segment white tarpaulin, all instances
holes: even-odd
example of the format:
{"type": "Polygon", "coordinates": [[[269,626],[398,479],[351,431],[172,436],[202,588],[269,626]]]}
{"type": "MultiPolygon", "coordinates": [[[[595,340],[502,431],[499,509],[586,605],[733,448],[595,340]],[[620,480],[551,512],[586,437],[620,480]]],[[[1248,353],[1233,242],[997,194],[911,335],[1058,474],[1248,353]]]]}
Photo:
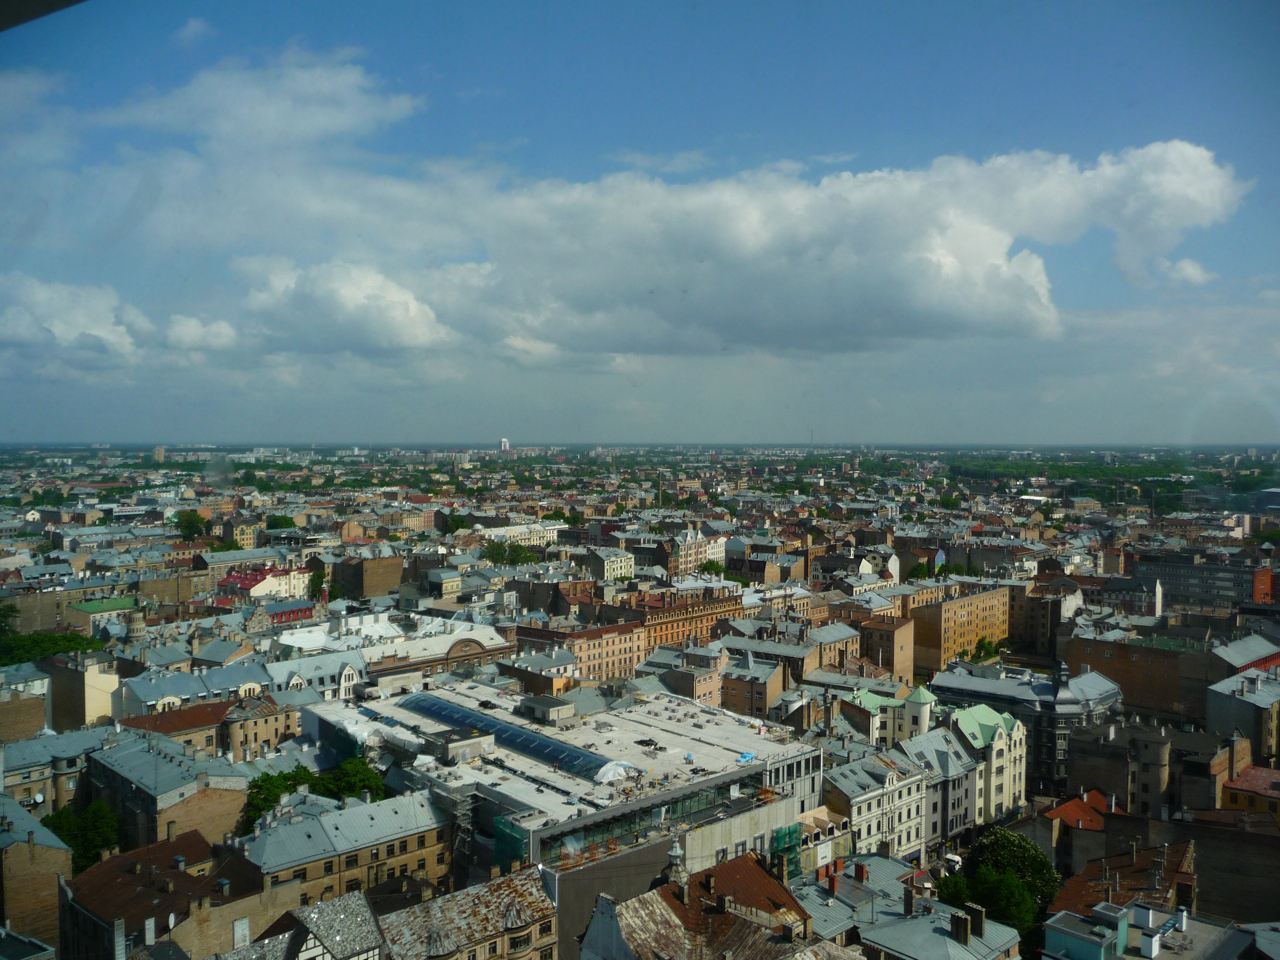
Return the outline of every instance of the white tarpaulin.
{"type": "Polygon", "coordinates": [[[610,761],[601,768],[594,778],[597,783],[608,783],[627,778],[636,767],[625,761],[610,761]]]}

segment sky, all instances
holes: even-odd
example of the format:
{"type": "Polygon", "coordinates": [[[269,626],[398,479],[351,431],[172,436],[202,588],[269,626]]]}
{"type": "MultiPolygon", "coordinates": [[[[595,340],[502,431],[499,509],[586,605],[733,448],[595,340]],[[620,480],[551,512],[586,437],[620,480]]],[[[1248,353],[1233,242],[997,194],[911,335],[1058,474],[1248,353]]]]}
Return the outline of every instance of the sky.
{"type": "Polygon", "coordinates": [[[91,0],[0,36],[0,442],[492,444],[580,443],[1083,444],[1280,444],[1280,4],[847,3],[453,4],[424,2],[244,4],[91,0]]]}

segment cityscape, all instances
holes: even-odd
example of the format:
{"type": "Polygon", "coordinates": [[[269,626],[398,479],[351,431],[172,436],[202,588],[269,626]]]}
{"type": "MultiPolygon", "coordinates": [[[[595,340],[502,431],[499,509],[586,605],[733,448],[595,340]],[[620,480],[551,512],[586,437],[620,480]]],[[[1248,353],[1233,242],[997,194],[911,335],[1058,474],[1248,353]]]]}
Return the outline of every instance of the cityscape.
{"type": "Polygon", "coordinates": [[[221,6],[202,0],[47,0],[0,9],[0,817],[0,960],[1280,960],[1280,268],[1278,7],[1265,5],[721,4],[451,6],[423,3],[221,6]]]}

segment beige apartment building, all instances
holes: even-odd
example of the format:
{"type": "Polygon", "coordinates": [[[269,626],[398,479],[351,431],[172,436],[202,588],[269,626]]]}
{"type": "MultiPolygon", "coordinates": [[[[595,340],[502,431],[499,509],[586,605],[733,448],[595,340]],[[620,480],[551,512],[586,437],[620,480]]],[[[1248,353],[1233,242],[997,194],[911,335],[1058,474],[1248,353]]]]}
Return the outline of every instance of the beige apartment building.
{"type": "Polygon", "coordinates": [[[982,639],[994,644],[1008,639],[1009,608],[1008,588],[996,588],[914,608],[910,617],[915,623],[915,668],[933,673],[942,670],[948,662],[960,656],[971,654],[982,639]]]}
{"type": "Polygon", "coordinates": [[[434,805],[428,792],[411,793],[374,803],[353,798],[337,801],[311,794],[304,785],[298,792],[284,798],[254,824],[253,834],[235,841],[235,851],[261,875],[264,890],[291,884],[300,905],[368,888],[395,877],[411,877],[428,883],[439,892],[451,889],[450,831],[448,816],[434,805]]]}

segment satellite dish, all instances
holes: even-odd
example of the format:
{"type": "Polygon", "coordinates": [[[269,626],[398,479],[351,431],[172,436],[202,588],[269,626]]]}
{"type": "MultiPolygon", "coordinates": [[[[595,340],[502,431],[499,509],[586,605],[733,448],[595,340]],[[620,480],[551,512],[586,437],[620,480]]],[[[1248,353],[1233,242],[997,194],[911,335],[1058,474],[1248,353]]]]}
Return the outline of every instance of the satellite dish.
{"type": "Polygon", "coordinates": [[[34,798],[36,803],[40,804],[44,802],[44,795],[41,793],[37,793],[34,798]]]}

